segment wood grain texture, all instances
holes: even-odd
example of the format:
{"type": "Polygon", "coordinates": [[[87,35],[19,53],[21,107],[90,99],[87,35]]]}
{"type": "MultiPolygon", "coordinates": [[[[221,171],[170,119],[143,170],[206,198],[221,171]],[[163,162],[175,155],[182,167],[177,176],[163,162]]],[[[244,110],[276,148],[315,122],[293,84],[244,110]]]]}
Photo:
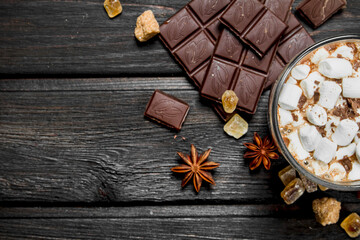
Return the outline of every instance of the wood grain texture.
{"type": "MultiPolygon", "coordinates": [[[[4,202],[16,201],[21,202],[109,202],[130,204],[136,202],[195,202],[208,201],[212,202],[261,203],[283,203],[279,193],[283,188],[276,172],[286,165],[284,160],[273,161],[273,168],[268,172],[263,169],[253,172],[248,171],[248,161],[242,158],[245,149],[242,143],[252,141],[253,132],[257,130],[263,137],[268,133],[267,118],[268,91],[262,96],[257,113],[251,118],[247,118],[250,125],[246,136],[237,141],[223,132],[223,123],[206,103],[201,100],[195,88],[184,78],[159,79],[154,78],[109,79],[67,79],[63,81],[56,79],[13,79],[0,81],[0,89],[4,89],[0,95],[0,161],[0,200],[4,202]],[[181,162],[175,151],[188,152],[191,143],[195,144],[201,151],[212,148],[210,159],[222,165],[213,172],[217,186],[205,185],[198,195],[190,184],[182,190],[180,186],[182,175],[173,174],[169,169],[181,162]],[[153,91],[159,83],[163,84],[161,89],[189,103],[190,112],[180,133],[174,132],[144,118],[143,113],[146,105],[153,91]],[[98,86],[97,90],[93,85],[94,81],[98,86]],[[180,136],[174,139],[175,134],[180,136]],[[182,140],[181,135],[187,139],[182,140]]],[[[354,202],[358,201],[353,193],[341,193],[335,191],[327,193],[346,202],[354,202]]],[[[314,197],[309,194],[308,198],[314,197]]]]}
{"type": "MultiPolygon", "coordinates": [[[[146,43],[138,43],[133,36],[136,19],[142,12],[149,9],[153,11],[160,24],[172,15],[189,1],[185,0],[122,0],[123,14],[113,19],[109,19],[103,7],[103,1],[95,0],[84,1],[30,0],[14,0],[12,1],[0,1],[0,74],[12,76],[27,75],[54,75],[125,76],[183,76],[184,72],[166,50],[157,37],[146,43]]],[[[305,24],[313,38],[318,41],[326,37],[344,34],[357,33],[360,20],[358,13],[360,6],[360,2],[355,0],[348,0],[347,8],[336,14],[314,32],[305,24]]],[[[301,0],[296,0],[293,4],[294,8],[301,0]]]]}
{"type": "MultiPolygon", "coordinates": [[[[268,205],[200,205],[171,206],[144,206],[116,208],[0,208],[0,238],[13,239],[43,238],[78,239],[125,239],[239,239],[298,239],[302,238],[309,239],[345,239],[347,235],[337,224],[324,227],[316,222],[311,210],[295,207],[287,207],[283,205],[268,205]]],[[[359,204],[343,204],[343,210],[339,220],[343,219],[352,211],[359,211],[359,204]]]]}

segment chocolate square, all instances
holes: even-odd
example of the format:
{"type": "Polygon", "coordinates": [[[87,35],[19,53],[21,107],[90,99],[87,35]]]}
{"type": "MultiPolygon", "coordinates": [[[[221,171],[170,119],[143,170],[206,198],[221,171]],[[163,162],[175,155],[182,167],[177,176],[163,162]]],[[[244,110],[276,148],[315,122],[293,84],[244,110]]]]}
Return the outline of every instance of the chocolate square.
{"type": "Polygon", "coordinates": [[[144,115],[149,118],[159,123],[175,130],[180,131],[183,123],[184,122],[189,110],[189,105],[185,102],[159,90],[155,90],[146,108],[144,115]]]}

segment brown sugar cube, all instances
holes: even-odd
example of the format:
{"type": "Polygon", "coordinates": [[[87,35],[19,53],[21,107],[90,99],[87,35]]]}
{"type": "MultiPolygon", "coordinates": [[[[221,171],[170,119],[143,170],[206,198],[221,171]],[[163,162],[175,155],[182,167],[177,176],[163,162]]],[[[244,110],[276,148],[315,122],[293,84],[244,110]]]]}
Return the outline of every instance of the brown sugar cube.
{"type": "Polygon", "coordinates": [[[313,210],[314,211],[316,220],[322,225],[324,226],[336,223],[338,220],[341,207],[341,203],[336,200],[337,199],[325,197],[320,199],[315,199],[312,204],[313,210]]]}
{"type": "Polygon", "coordinates": [[[343,228],[350,237],[355,238],[359,236],[360,234],[360,219],[359,215],[355,213],[351,213],[349,216],[344,219],[340,226],[343,228]]]}
{"type": "Polygon", "coordinates": [[[104,3],[104,7],[107,13],[110,18],[113,18],[118,15],[122,12],[122,8],[121,4],[119,0],[105,0],[104,3]]]}
{"type": "Polygon", "coordinates": [[[136,38],[141,42],[144,42],[150,39],[159,33],[160,33],[159,25],[152,11],[151,10],[147,10],[137,18],[135,33],[136,38]]]}

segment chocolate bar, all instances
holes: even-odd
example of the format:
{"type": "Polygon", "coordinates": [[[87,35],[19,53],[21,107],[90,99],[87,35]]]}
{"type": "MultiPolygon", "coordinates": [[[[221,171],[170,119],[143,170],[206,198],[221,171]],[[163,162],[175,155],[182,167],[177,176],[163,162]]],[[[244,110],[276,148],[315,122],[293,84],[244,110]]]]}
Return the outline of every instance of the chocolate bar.
{"type": "Polygon", "coordinates": [[[175,130],[180,131],[183,123],[184,122],[189,110],[189,105],[185,102],[172,96],[165,93],[159,90],[155,90],[146,108],[144,115],[149,118],[157,122],[175,130]]]}
{"type": "Polygon", "coordinates": [[[293,14],[291,14],[287,23],[288,24],[288,28],[285,33],[280,42],[277,53],[277,57],[273,61],[271,65],[269,75],[265,87],[267,89],[276,81],[279,75],[282,71],[285,65],[291,61],[297,54],[314,43],[314,41],[304,27],[300,23],[293,14]]]}
{"type": "Polygon", "coordinates": [[[287,27],[285,23],[264,5],[260,2],[256,0],[234,0],[224,11],[220,18],[220,21],[235,33],[242,41],[248,45],[261,57],[262,57],[277,43],[281,36],[285,31],[287,27]]]}
{"type": "Polygon", "coordinates": [[[338,11],[346,6],[346,0],[304,0],[296,8],[301,16],[314,28],[318,27],[326,21],[338,11]]]}
{"type": "MultiPolygon", "coordinates": [[[[229,30],[225,29],[219,37],[216,47],[201,90],[201,94],[206,98],[216,101],[220,103],[223,92],[229,89],[233,90],[239,98],[237,109],[251,114],[255,113],[257,104],[262,93],[265,81],[269,74],[269,67],[273,60],[279,41],[272,47],[262,59],[258,56],[247,46],[234,36],[229,30]]],[[[293,0],[282,1],[278,0],[267,0],[263,1],[275,15],[279,17],[281,21],[287,21],[293,0]]],[[[215,111],[219,113],[220,117],[225,120],[230,116],[216,108],[215,111]]]]}
{"type": "Polygon", "coordinates": [[[224,29],[220,36],[215,49],[201,89],[201,95],[204,97],[221,103],[222,94],[227,90],[233,90],[237,95],[239,99],[237,108],[238,110],[253,114],[256,110],[256,106],[262,92],[267,75],[268,70],[276,51],[275,46],[260,60],[248,47],[244,45],[228,30],[224,29]]]}
{"type": "Polygon", "coordinates": [[[200,87],[208,65],[208,63],[212,54],[218,37],[221,31],[221,28],[219,18],[222,12],[231,1],[232,0],[218,0],[214,1],[202,0],[193,0],[166,21],[160,26],[160,38],[165,45],[177,60],[183,67],[189,76],[199,88],[200,87]]]}

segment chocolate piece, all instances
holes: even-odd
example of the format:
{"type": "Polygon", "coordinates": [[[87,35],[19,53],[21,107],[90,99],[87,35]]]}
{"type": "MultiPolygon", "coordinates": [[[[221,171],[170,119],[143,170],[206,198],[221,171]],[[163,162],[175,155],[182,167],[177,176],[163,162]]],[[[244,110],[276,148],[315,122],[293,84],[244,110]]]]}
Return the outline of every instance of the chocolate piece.
{"type": "Polygon", "coordinates": [[[144,115],[149,118],[157,122],[166,126],[180,131],[183,123],[184,122],[189,110],[189,105],[185,102],[165,93],[159,90],[155,90],[146,108],[144,115]]]}
{"type": "Polygon", "coordinates": [[[296,8],[300,14],[313,28],[317,28],[327,20],[334,14],[342,8],[346,6],[346,0],[304,0],[296,8]]]}
{"type": "Polygon", "coordinates": [[[160,38],[165,45],[174,56],[197,86],[200,87],[216,42],[221,30],[219,18],[222,11],[232,0],[219,0],[215,1],[201,0],[193,0],[160,26],[160,38]]]}
{"type": "Polygon", "coordinates": [[[235,111],[232,113],[226,113],[223,108],[221,104],[215,103],[211,103],[211,105],[214,110],[219,116],[222,120],[226,122],[231,119],[231,117],[237,112],[235,111]]]}
{"type": "Polygon", "coordinates": [[[277,80],[279,76],[286,64],[290,62],[292,58],[293,58],[300,52],[314,43],[313,39],[311,37],[305,29],[296,18],[292,13],[287,22],[288,28],[281,39],[280,44],[277,51],[277,57],[273,61],[271,65],[269,75],[265,87],[267,89],[272,86],[273,83],[277,80]]]}
{"type": "Polygon", "coordinates": [[[262,57],[276,44],[288,26],[285,23],[264,5],[260,2],[256,0],[236,0],[231,3],[220,17],[220,21],[235,33],[241,40],[247,44],[261,57],[262,57]]]}
{"type": "Polygon", "coordinates": [[[266,54],[261,60],[251,52],[251,50],[244,45],[228,30],[224,29],[220,36],[215,49],[201,89],[201,95],[204,97],[221,103],[222,94],[227,90],[233,90],[239,98],[237,109],[251,114],[255,113],[257,104],[263,89],[269,67],[275,53],[276,47],[273,47],[271,51],[266,54]]]}

